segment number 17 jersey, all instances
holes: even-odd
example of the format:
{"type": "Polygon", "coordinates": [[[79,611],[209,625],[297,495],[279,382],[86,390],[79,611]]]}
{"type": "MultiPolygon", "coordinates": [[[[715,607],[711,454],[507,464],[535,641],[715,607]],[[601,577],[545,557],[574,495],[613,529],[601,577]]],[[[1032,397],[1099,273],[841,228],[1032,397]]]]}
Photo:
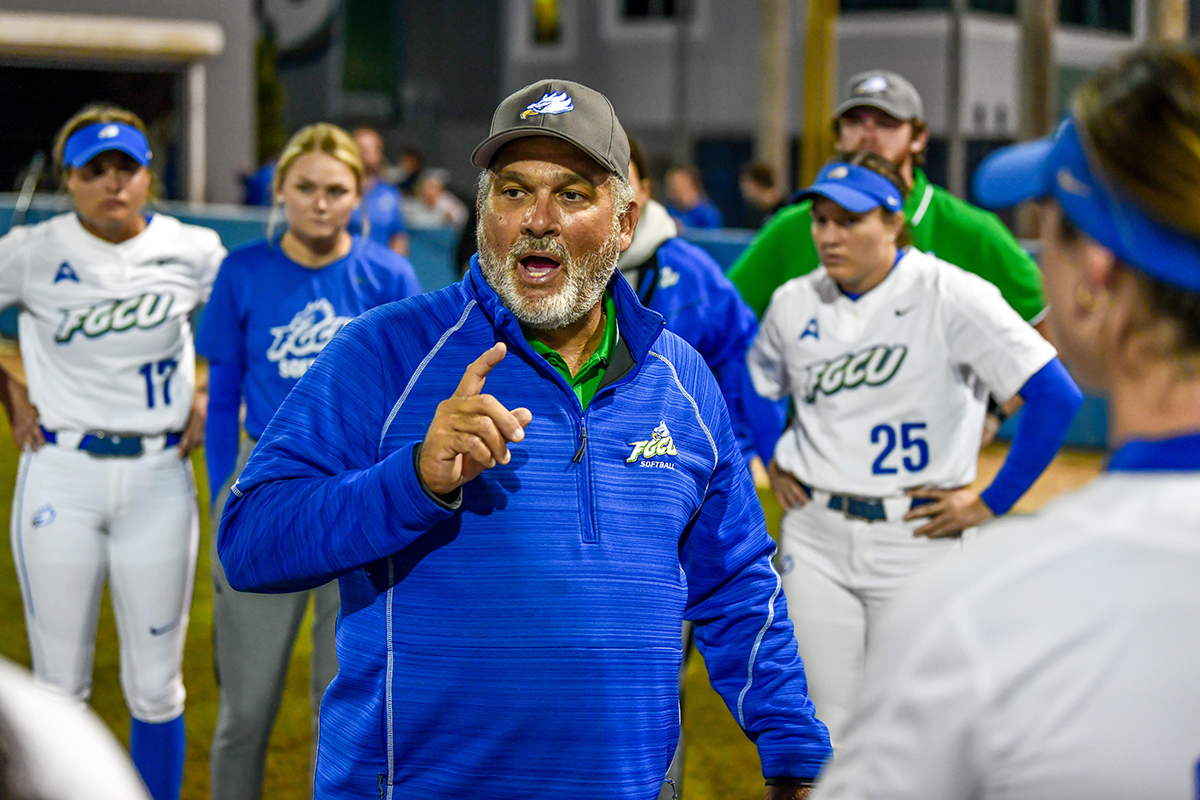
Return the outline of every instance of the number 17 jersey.
{"type": "Polygon", "coordinates": [[[898,496],[912,486],[952,488],[974,481],[988,392],[1007,400],[1056,355],[1055,350],[1003,300],[998,290],[982,278],[909,247],[882,282],[856,299],[845,295],[824,267],[784,284],[775,292],[747,361],[756,390],[768,398],[794,397],[795,418],[775,449],[779,466],[812,486],[829,491],[872,497],[898,496]]]}
{"type": "Polygon", "coordinates": [[[31,401],[38,408],[41,425],[50,430],[98,431],[150,435],[182,430],[190,414],[193,395],[195,356],[189,313],[206,301],[225,251],[215,231],[154,214],[141,234],[115,245],[88,233],[74,213],[60,215],[33,226],[16,228],[0,239],[0,306],[20,304],[19,336],[31,401]]]}

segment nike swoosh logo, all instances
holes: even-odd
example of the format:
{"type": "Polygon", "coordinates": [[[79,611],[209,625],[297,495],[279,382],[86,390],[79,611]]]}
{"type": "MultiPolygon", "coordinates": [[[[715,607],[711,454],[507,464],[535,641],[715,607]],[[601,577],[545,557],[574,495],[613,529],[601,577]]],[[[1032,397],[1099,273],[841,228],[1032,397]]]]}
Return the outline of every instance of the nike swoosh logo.
{"type": "Polygon", "coordinates": [[[152,636],[158,636],[168,632],[176,628],[179,623],[178,618],[166,626],[160,627],[150,627],[150,632],[152,636]]]}
{"type": "Polygon", "coordinates": [[[913,310],[917,306],[911,306],[904,309],[896,309],[895,314],[897,317],[902,316],[913,310]]]}

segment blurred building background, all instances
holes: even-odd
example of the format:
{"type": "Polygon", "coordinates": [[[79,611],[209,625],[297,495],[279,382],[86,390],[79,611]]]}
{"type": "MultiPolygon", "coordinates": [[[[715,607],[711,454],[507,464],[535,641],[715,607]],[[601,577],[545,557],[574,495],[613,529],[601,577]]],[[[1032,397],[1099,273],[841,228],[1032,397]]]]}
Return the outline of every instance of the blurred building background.
{"type": "MultiPolygon", "coordinates": [[[[320,119],[379,128],[393,159],[404,146],[422,149],[426,163],[447,167],[460,193],[474,182],[469,152],[486,131],[494,105],[505,94],[540,77],[556,76],[585,82],[609,94],[627,128],[650,154],[657,172],[671,162],[690,161],[700,168],[710,193],[732,224],[746,217],[737,187],[737,168],[754,157],[774,163],[793,188],[801,171],[807,118],[826,126],[834,101],[814,102],[810,84],[822,81],[839,89],[849,75],[868,68],[889,68],[910,77],[924,97],[931,140],[927,170],[931,178],[961,193],[975,164],[993,147],[1020,137],[1028,76],[1022,77],[1022,45],[1032,8],[1057,6],[1043,80],[1060,105],[1084,75],[1150,35],[1158,0],[989,0],[824,0],[173,0],[4,0],[0,13],[0,107],[9,123],[0,129],[0,189],[9,190],[67,116],[89,100],[106,99],[131,107],[149,122],[167,196],[235,203],[241,196],[240,179],[272,154],[295,127],[320,119]],[[819,5],[832,9],[830,59],[813,63],[812,18],[819,5]]],[[[1196,30],[1199,3],[1192,6],[1187,23],[1196,30]]]]}

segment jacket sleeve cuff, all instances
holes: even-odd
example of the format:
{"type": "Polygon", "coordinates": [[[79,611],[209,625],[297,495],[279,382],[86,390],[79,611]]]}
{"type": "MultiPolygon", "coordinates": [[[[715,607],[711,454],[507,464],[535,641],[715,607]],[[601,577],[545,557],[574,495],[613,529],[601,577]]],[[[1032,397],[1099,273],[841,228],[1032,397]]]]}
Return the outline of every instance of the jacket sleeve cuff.
{"type": "Polygon", "coordinates": [[[811,778],[803,778],[781,777],[779,778],[765,778],[765,785],[770,786],[783,786],[806,787],[811,787],[815,785],[815,779],[811,778]]]}
{"type": "Polygon", "coordinates": [[[439,500],[423,488],[416,467],[416,459],[419,443],[413,443],[387,457],[383,463],[385,468],[383,490],[391,511],[403,525],[411,530],[426,530],[447,519],[453,514],[458,507],[439,500]]]}
{"type": "Polygon", "coordinates": [[[446,495],[439,495],[431,490],[420,475],[419,464],[421,445],[419,442],[413,449],[413,469],[421,489],[426,496],[443,508],[452,511],[456,510],[461,506],[462,498],[462,486],[458,487],[452,492],[446,495]]]}

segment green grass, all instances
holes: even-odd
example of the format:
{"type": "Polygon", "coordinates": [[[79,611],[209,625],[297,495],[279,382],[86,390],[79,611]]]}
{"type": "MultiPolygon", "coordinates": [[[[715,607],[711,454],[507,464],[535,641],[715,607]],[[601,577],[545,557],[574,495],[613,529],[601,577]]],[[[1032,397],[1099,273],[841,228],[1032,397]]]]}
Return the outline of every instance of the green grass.
{"type": "MultiPolygon", "coordinates": [[[[763,786],[756,750],[747,740],[716,693],[709,686],[702,659],[696,653],[690,664],[683,717],[689,755],[685,763],[685,788],[687,800],[728,800],[762,798],[763,786]]],[[[201,539],[195,591],[185,647],[184,678],[187,695],[186,720],[188,737],[183,800],[207,800],[209,796],[209,753],[217,706],[212,647],[212,594],[209,558],[208,492],[202,452],[192,457],[201,509],[201,539]]],[[[310,737],[308,690],[308,662],[311,651],[307,622],[296,643],[283,702],[271,740],[266,769],[264,797],[273,800],[297,800],[308,797],[310,737]]],[[[117,638],[107,594],[103,603],[97,641],[91,705],[122,742],[128,742],[129,718],[119,687],[117,638]]],[[[0,654],[27,667],[30,663],[21,598],[9,547],[0,548],[0,654]]],[[[9,518],[18,455],[7,421],[0,412],[0,517],[9,518]]],[[[772,532],[778,531],[779,508],[770,497],[764,499],[772,532]]]]}

